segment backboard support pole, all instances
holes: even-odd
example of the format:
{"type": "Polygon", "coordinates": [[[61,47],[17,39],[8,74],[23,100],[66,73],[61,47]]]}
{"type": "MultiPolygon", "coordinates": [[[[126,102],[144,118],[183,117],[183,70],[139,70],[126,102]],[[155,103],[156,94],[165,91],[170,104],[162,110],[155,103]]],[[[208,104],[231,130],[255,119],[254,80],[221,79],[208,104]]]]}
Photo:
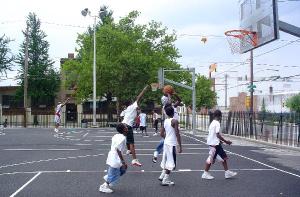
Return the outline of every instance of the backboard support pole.
{"type": "Polygon", "coordinates": [[[300,36],[300,28],[295,26],[279,20],[278,23],[279,26],[279,30],[284,32],[290,34],[299,38],[300,36]]]}

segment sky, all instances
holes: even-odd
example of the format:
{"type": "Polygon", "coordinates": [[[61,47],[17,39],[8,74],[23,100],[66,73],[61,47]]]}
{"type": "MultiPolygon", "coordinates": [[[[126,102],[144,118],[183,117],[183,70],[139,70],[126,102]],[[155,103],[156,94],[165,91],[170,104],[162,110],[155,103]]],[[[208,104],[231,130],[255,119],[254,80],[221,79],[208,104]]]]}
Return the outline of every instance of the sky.
{"type": "MultiPolygon", "coordinates": [[[[216,78],[216,90],[218,97],[218,105],[224,106],[225,100],[224,75],[228,74],[228,97],[237,96],[238,92],[247,91],[246,81],[239,81],[237,78],[249,76],[249,53],[243,54],[232,54],[224,33],[225,31],[239,28],[239,5],[238,0],[153,0],[149,1],[133,0],[61,0],[12,0],[6,1],[2,0],[0,11],[0,37],[4,34],[13,40],[9,46],[14,54],[18,53],[20,44],[24,39],[22,32],[25,28],[26,18],[30,12],[35,12],[42,23],[41,28],[47,35],[46,40],[50,43],[49,53],[51,59],[55,61],[55,67],[59,69],[59,59],[67,57],[68,53],[75,53],[77,35],[86,31],[86,27],[93,25],[93,18],[81,16],[81,9],[89,8],[92,14],[96,14],[102,5],[108,6],[113,12],[116,20],[127,15],[130,11],[137,10],[142,13],[137,21],[143,25],[152,20],[160,22],[172,32],[174,29],[179,38],[175,43],[182,57],[177,61],[184,67],[195,67],[198,74],[208,76],[210,64],[217,63],[217,72],[211,75],[216,78]],[[204,35],[207,39],[206,44],[200,41],[204,35]]],[[[276,76],[287,77],[300,74],[300,63],[299,59],[300,43],[299,38],[280,31],[280,39],[254,50],[254,80],[260,80],[264,77],[276,76]]],[[[279,0],[278,5],[279,20],[300,27],[300,0],[279,0]]],[[[292,81],[277,81],[257,82],[256,94],[268,94],[269,86],[273,86],[274,92],[300,90],[300,76],[291,78],[292,81]]],[[[13,85],[18,83],[12,78],[16,75],[15,71],[8,73],[8,79],[2,75],[0,79],[0,86],[13,85]]]]}

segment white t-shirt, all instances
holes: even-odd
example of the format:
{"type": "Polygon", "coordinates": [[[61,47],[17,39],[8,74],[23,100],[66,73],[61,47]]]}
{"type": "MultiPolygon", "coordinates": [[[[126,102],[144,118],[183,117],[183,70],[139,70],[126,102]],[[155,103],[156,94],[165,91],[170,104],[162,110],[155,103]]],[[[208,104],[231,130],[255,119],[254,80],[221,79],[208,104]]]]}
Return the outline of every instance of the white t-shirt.
{"type": "Polygon", "coordinates": [[[153,120],[156,120],[161,118],[161,116],[157,113],[155,112],[153,115],[153,120]]]}
{"type": "Polygon", "coordinates": [[[117,152],[117,149],[123,153],[126,148],[126,137],[122,134],[115,134],[112,138],[111,149],[108,154],[107,161],[106,159],[106,164],[114,168],[120,168],[122,165],[122,163],[117,152]]]}
{"type": "Polygon", "coordinates": [[[210,145],[214,145],[212,146],[219,145],[220,141],[218,137],[217,138],[217,133],[221,132],[220,131],[220,125],[219,121],[215,120],[213,120],[210,125],[209,128],[209,133],[207,139],[207,144],[210,145]]]}
{"type": "Polygon", "coordinates": [[[127,107],[124,111],[124,118],[122,122],[123,123],[124,123],[132,127],[135,119],[137,115],[137,111],[138,105],[136,100],[134,103],[127,107]]]}
{"type": "Polygon", "coordinates": [[[139,116],[140,118],[140,126],[146,127],[146,119],[147,117],[145,113],[141,113],[139,116]]]}
{"type": "Polygon", "coordinates": [[[56,115],[60,117],[61,115],[62,104],[58,104],[56,108],[55,116],[56,115]]]}
{"type": "Polygon", "coordinates": [[[124,110],[120,113],[120,117],[124,117],[125,114],[125,110],[124,110]]]}
{"type": "Polygon", "coordinates": [[[161,97],[161,102],[163,106],[163,108],[166,104],[171,102],[169,98],[170,97],[168,97],[164,95],[161,97]]]}
{"type": "Polygon", "coordinates": [[[164,121],[165,136],[164,143],[171,146],[176,146],[177,144],[177,139],[174,127],[172,127],[171,123],[173,118],[169,118],[164,121]]]}

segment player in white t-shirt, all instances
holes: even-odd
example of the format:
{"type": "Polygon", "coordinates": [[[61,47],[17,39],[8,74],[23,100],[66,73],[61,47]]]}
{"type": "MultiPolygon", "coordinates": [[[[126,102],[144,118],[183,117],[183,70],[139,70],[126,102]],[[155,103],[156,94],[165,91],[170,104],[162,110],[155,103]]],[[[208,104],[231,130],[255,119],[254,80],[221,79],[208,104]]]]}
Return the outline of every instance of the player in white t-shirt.
{"type": "Polygon", "coordinates": [[[214,113],[214,119],[211,123],[209,127],[209,133],[207,139],[207,145],[209,145],[209,155],[206,161],[205,165],[205,169],[202,175],[203,180],[204,179],[213,179],[214,177],[208,172],[210,168],[211,164],[213,164],[214,163],[216,159],[221,162],[222,162],[225,172],[225,179],[230,178],[238,174],[237,173],[229,170],[228,171],[227,158],[228,160],[226,153],[222,147],[221,143],[223,142],[231,146],[232,142],[223,138],[220,133],[220,123],[222,115],[221,111],[219,110],[215,110],[214,113]]]}
{"type": "Polygon", "coordinates": [[[155,133],[152,135],[154,136],[158,135],[158,124],[161,119],[161,115],[159,114],[154,110],[153,110],[152,114],[153,112],[152,118],[153,116],[153,125],[155,129],[155,133]]]}
{"type": "Polygon", "coordinates": [[[59,102],[58,103],[57,108],[56,106],[55,117],[55,121],[54,119],[55,123],[55,128],[54,130],[57,134],[59,131],[58,129],[60,124],[61,118],[62,108],[69,100],[69,98],[67,98],[63,103],[59,102]]]}
{"type": "MultiPolygon", "coordinates": [[[[165,111],[164,110],[165,106],[170,105],[171,105],[173,106],[174,110],[174,114],[173,118],[179,120],[179,117],[177,112],[177,108],[180,104],[181,106],[181,98],[174,92],[172,95],[176,98],[175,102],[172,104],[171,97],[171,95],[169,94],[164,94],[161,99],[161,100],[163,107],[162,111],[163,116],[163,120],[165,119],[166,115],[165,111]]],[[[157,158],[159,154],[163,151],[163,147],[164,139],[161,139],[155,150],[153,154],[152,161],[154,163],[158,162],[157,161],[157,158]]]]}
{"type": "Polygon", "coordinates": [[[161,135],[164,139],[163,154],[162,158],[161,167],[163,169],[159,179],[162,183],[163,186],[174,185],[174,182],[171,181],[169,177],[171,171],[175,169],[176,167],[176,148],[177,144],[179,148],[178,150],[178,154],[182,152],[181,138],[179,130],[179,124],[178,120],[173,118],[174,114],[174,109],[171,105],[167,105],[166,107],[165,105],[165,111],[168,118],[164,120],[164,125],[161,130],[161,135]]]}
{"type": "Polygon", "coordinates": [[[142,133],[143,134],[145,130],[145,133],[144,137],[149,137],[149,135],[147,133],[147,116],[142,109],[140,115],[139,113],[140,123],[140,130],[142,133]]]}
{"type": "Polygon", "coordinates": [[[139,161],[136,156],[135,149],[134,140],[133,127],[132,129],[136,116],[137,116],[137,112],[138,104],[146,91],[148,89],[149,85],[146,85],[139,95],[137,97],[135,102],[130,105],[127,104],[128,107],[124,110],[124,118],[122,122],[122,123],[126,124],[128,128],[127,141],[127,146],[128,150],[132,155],[133,159],[132,161],[132,165],[141,167],[142,165],[139,161]]]}
{"type": "Polygon", "coordinates": [[[120,134],[116,134],[112,137],[111,148],[108,154],[107,161],[106,159],[106,163],[108,166],[107,174],[103,177],[105,181],[101,186],[100,184],[99,191],[102,192],[107,193],[111,193],[114,191],[110,188],[115,185],[117,185],[116,184],[120,177],[121,176],[125,174],[127,167],[127,165],[124,159],[122,154],[126,149],[126,138],[128,131],[127,125],[123,123],[119,123],[116,128],[119,133],[120,134]]]}

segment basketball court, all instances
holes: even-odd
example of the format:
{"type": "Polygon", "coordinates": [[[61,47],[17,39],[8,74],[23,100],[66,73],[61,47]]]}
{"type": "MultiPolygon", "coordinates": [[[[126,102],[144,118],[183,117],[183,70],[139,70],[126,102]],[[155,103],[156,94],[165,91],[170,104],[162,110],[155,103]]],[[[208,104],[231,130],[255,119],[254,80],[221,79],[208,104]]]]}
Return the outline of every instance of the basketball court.
{"type": "MultiPolygon", "coordinates": [[[[58,135],[49,129],[4,129],[5,135],[0,136],[1,157],[0,162],[0,190],[1,196],[107,196],[98,191],[99,184],[103,182],[102,178],[105,174],[107,167],[105,163],[110,146],[111,137],[117,132],[112,128],[104,128],[100,129],[62,129],[63,134],[58,135]]],[[[221,164],[217,163],[212,166],[211,172],[215,180],[205,180],[201,179],[204,163],[208,155],[208,149],[205,143],[205,135],[195,136],[188,133],[182,133],[183,153],[178,155],[177,169],[170,175],[175,182],[175,186],[163,187],[157,179],[161,171],[159,164],[160,156],[157,164],[152,163],[152,154],[161,137],[152,136],[154,130],[149,129],[150,137],[143,137],[139,134],[135,134],[136,149],[139,160],[144,164],[141,168],[129,166],[127,173],[120,179],[120,183],[115,187],[112,196],[213,196],[268,196],[299,196],[300,172],[272,161],[268,155],[262,153],[263,146],[245,146],[238,143],[232,146],[223,146],[229,155],[229,168],[239,173],[236,177],[231,179],[225,179],[221,164]]],[[[128,164],[131,160],[131,155],[126,155],[125,158],[128,164]]]]}

